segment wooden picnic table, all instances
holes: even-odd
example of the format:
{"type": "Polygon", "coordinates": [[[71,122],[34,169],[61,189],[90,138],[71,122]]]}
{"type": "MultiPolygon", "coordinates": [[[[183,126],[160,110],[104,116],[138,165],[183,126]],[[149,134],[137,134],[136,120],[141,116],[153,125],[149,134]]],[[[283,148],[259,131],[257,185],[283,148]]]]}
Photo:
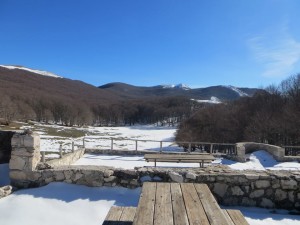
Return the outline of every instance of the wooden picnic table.
{"type": "Polygon", "coordinates": [[[206,184],[182,183],[165,183],[147,182],[143,184],[142,192],[133,222],[133,225],[232,225],[236,224],[241,225],[248,224],[243,216],[237,216],[233,214],[232,216],[224,210],[221,209],[206,184]],[[238,221],[234,223],[231,217],[238,221]]]}
{"type": "Polygon", "coordinates": [[[144,159],[148,162],[154,162],[155,167],[156,165],[156,163],[159,162],[168,162],[187,163],[199,163],[200,167],[204,167],[204,163],[209,163],[216,159],[215,158],[213,155],[209,154],[175,154],[157,153],[159,154],[153,153],[155,154],[146,154],[144,155],[144,159]]]}

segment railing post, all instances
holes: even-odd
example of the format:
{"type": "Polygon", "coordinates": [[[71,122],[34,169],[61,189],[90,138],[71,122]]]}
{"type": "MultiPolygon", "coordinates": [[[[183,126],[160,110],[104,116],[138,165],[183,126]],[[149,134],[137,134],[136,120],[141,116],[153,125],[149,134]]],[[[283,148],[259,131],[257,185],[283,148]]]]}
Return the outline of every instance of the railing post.
{"type": "Polygon", "coordinates": [[[111,138],[111,150],[113,150],[113,138],[111,138]]]}
{"type": "Polygon", "coordinates": [[[135,140],[135,151],[137,151],[138,147],[138,142],[139,141],[135,140]]]}
{"type": "Polygon", "coordinates": [[[162,153],[162,141],[160,141],[160,153],[162,153]]]}
{"type": "Polygon", "coordinates": [[[40,153],[42,153],[42,162],[45,163],[45,152],[44,151],[40,153]]]}
{"type": "Polygon", "coordinates": [[[211,144],[210,147],[210,154],[212,154],[213,150],[213,144],[211,144]]]}
{"type": "Polygon", "coordinates": [[[191,143],[189,143],[188,153],[191,153],[191,143]]]}
{"type": "Polygon", "coordinates": [[[83,137],[83,148],[85,148],[85,137],[83,137]]]}
{"type": "Polygon", "coordinates": [[[62,150],[62,145],[61,143],[59,149],[60,157],[61,159],[63,155],[62,150]]]}
{"type": "Polygon", "coordinates": [[[74,141],[72,141],[72,152],[74,152],[74,141]]]}

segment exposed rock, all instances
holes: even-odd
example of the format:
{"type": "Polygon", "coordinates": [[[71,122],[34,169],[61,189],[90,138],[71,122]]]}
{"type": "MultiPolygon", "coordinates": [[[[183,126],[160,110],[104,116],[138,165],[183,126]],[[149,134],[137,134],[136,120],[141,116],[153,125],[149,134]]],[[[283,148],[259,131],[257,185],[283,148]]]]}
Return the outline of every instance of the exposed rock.
{"type": "Polygon", "coordinates": [[[263,198],[261,202],[260,206],[267,208],[273,208],[274,207],[274,203],[269,199],[265,198],[263,198]]]}
{"type": "Polygon", "coordinates": [[[279,189],[277,189],[275,193],[275,200],[280,201],[281,201],[287,198],[287,192],[283,191],[279,189]]]}
{"type": "Polygon", "coordinates": [[[257,180],[255,184],[257,188],[261,189],[262,188],[266,188],[270,186],[270,181],[266,180],[257,180]]]}
{"type": "Polygon", "coordinates": [[[232,194],[232,195],[236,196],[240,196],[244,195],[244,193],[241,189],[240,187],[236,186],[235,186],[231,188],[232,194]]]}
{"type": "Polygon", "coordinates": [[[194,180],[198,177],[197,176],[195,173],[191,172],[187,172],[186,177],[187,179],[191,179],[194,180]]]}
{"type": "Polygon", "coordinates": [[[213,192],[217,194],[218,196],[223,197],[224,197],[224,196],[227,191],[228,185],[223,183],[216,183],[214,186],[213,192]]]}
{"type": "Polygon", "coordinates": [[[175,172],[170,172],[169,175],[172,181],[179,183],[182,183],[184,179],[183,176],[175,172]]]}
{"type": "Polygon", "coordinates": [[[264,190],[256,190],[252,192],[251,191],[250,198],[258,198],[264,195],[264,190]]]}
{"type": "Polygon", "coordinates": [[[295,180],[281,180],[281,185],[282,189],[291,190],[296,190],[298,188],[297,183],[295,180]]]}

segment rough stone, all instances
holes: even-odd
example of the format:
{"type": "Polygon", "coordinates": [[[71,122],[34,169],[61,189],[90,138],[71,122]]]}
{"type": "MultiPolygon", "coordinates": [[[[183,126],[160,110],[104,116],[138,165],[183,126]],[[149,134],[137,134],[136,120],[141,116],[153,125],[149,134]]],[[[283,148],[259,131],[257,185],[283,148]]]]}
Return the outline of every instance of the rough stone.
{"type": "Polygon", "coordinates": [[[108,183],[106,182],[112,182],[116,180],[117,179],[116,176],[109,176],[111,177],[104,178],[104,182],[108,183]]]}
{"type": "Polygon", "coordinates": [[[186,178],[189,179],[195,180],[197,177],[197,175],[195,173],[189,172],[186,174],[186,178]]]}
{"type": "Polygon", "coordinates": [[[179,183],[182,183],[184,180],[183,176],[175,172],[170,172],[169,175],[172,181],[179,183]]]}
{"type": "Polygon", "coordinates": [[[254,190],[254,191],[250,193],[250,198],[258,198],[264,195],[264,190],[254,190]]]}
{"type": "Polygon", "coordinates": [[[235,186],[231,188],[232,194],[232,195],[236,196],[240,196],[244,195],[244,193],[241,189],[240,187],[236,186],[235,186]]]}
{"type": "Polygon", "coordinates": [[[295,198],[294,193],[295,192],[291,191],[288,193],[288,197],[291,202],[294,202],[295,198]]]}
{"type": "Polygon", "coordinates": [[[257,188],[261,189],[262,188],[266,188],[270,186],[270,181],[266,180],[257,180],[255,184],[257,188]]]}
{"type": "Polygon", "coordinates": [[[263,198],[260,204],[261,207],[268,208],[273,208],[274,207],[274,203],[269,199],[265,198],[263,198]]]}
{"type": "Polygon", "coordinates": [[[249,198],[245,197],[242,198],[242,203],[240,203],[244,206],[256,206],[256,201],[253,200],[249,198]]]}
{"type": "Polygon", "coordinates": [[[228,185],[223,183],[216,183],[214,186],[213,191],[214,193],[221,197],[225,197],[224,196],[227,191],[228,185]]]}
{"type": "Polygon", "coordinates": [[[24,172],[23,171],[19,171],[11,170],[9,173],[10,179],[13,180],[26,180],[27,176],[28,175],[24,172]]]}
{"type": "Polygon", "coordinates": [[[23,170],[26,164],[26,159],[21,158],[20,156],[16,156],[12,155],[10,160],[9,167],[12,170],[23,170]]]}
{"type": "Polygon", "coordinates": [[[294,180],[281,180],[281,185],[282,189],[289,190],[295,190],[299,187],[297,187],[297,182],[294,180]]]}
{"type": "Polygon", "coordinates": [[[281,201],[287,198],[287,192],[283,191],[279,189],[278,188],[275,192],[275,200],[280,201],[281,201]]]}

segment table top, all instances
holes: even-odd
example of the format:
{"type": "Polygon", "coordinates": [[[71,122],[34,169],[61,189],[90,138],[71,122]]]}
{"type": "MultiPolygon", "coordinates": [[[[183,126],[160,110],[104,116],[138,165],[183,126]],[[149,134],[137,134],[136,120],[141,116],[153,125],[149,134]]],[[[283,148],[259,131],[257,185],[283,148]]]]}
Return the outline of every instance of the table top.
{"type": "Polygon", "coordinates": [[[147,182],[143,184],[142,191],[137,209],[134,220],[133,225],[196,225],[200,224],[207,225],[234,225],[227,214],[221,209],[206,184],[182,183],[175,183],[147,182]]]}
{"type": "Polygon", "coordinates": [[[191,160],[199,159],[204,160],[213,160],[216,158],[212,155],[208,154],[173,154],[145,154],[144,157],[146,159],[174,159],[191,160]]]}

